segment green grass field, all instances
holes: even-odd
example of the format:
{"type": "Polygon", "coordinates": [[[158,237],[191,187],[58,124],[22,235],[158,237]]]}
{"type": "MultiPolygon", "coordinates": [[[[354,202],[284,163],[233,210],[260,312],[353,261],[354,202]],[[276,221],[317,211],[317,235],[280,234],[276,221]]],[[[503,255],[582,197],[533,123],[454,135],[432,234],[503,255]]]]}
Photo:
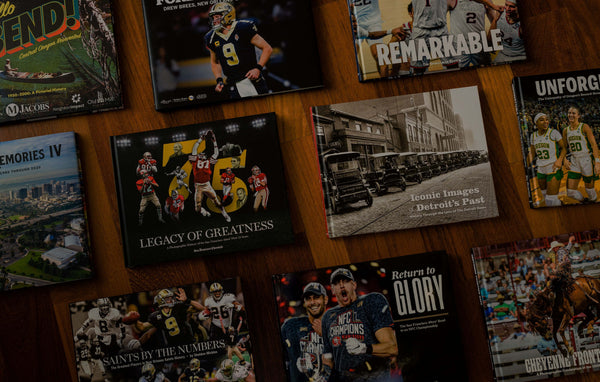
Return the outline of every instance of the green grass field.
{"type": "Polygon", "coordinates": [[[33,267],[27,263],[32,256],[40,257],[39,256],[46,251],[42,250],[30,250],[28,255],[7,267],[7,271],[10,273],[56,282],[61,282],[89,278],[91,274],[90,272],[80,269],[71,269],[69,273],[68,277],[61,277],[45,273],[40,269],[33,267]]]}

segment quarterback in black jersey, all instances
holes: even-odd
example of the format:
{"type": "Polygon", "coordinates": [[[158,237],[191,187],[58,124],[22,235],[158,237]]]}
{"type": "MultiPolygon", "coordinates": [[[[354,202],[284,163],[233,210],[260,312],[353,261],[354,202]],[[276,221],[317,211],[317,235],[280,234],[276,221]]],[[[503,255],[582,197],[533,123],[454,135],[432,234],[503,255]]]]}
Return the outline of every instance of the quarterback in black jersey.
{"type": "Polygon", "coordinates": [[[247,20],[236,20],[235,9],[230,3],[221,2],[213,5],[208,13],[212,29],[204,36],[206,45],[210,51],[211,61],[211,68],[217,83],[215,90],[220,93],[227,84],[231,98],[239,98],[268,93],[269,89],[261,72],[271,56],[272,48],[258,33],[256,25],[252,22],[247,20]],[[262,51],[257,63],[255,47],[262,51]],[[225,86],[223,76],[228,80],[225,86]]]}
{"type": "Polygon", "coordinates": [[[162,334],[162,339],[165,344],[170,346],[191,343],[195,342],[192,330],[188,320],[187,313],[190,305],[197,309],[201,310],[205,308],[197,302],[188,299],[183,289],[179,288],[179,290],[175,293],[170,290],[166,289],[161,290],[154,298],[154,302],[159,309],[148,316],[148,322],[143,324],[144,330],[147,330],[140,339],[141,344],[146,343],[150,337],[160,330],[162,334]]]}

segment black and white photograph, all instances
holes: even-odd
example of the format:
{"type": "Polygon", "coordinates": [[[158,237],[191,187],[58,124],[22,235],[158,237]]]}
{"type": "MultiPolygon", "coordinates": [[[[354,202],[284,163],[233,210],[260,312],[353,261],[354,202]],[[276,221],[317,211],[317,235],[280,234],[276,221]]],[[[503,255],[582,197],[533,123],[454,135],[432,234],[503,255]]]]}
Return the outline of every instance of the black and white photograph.
{"type": "Polygon", "coordinates": [[[312,113],[321,173],[321,181],[326,210],[328,233],[330,238],[496,217],[498,213],[477,88],[465,87],[417,94],[314,107],[312,113]]]}

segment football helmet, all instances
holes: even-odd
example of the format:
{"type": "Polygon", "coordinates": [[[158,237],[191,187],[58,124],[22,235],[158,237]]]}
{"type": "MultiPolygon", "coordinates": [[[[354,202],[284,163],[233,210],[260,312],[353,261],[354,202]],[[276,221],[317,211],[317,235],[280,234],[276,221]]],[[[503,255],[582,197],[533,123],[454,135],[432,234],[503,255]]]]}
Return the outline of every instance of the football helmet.
{"type": "Polygon", "coordinates": [[[219,283],[212,283],[209,289],[210,294],[212,295],[215,301],[219,301],[223,296],[223,288],[221,284],[219,283]]]}
{"type": "Polygon", "coordinates": [[[210,9],[209,12],[209,17],[211,28],[214,30],[221,30],[222,28],[232,24],[235,20],[236,16],[235,12],[235,8],[230,4],[225,2],[215,3],[210,9]]]}
{"type": "Polygon", "coordinates": [[[200,369],[200,361],[196,358],[195,358],[191,360],[189,365],[190,369],[194,371],[200,369]]]}
{"type": "Polygon", "coordinates": [[[142,370],[142,375],[148,380],[153,379],[156,372],[154,365],[151,363],[147,363],[143,365],[142,370]]]}
{"type": "Polygon", "coordinates": [[[108,298],[101,298],[97,300],[97,305],[101,317],[105,317],[109,313],[111,308],[112,308],[112,304],[108,298]]]}
{"type": "Polygon", "coordinates": [[[149,176],[149,174],[147,170],[141,170],[140,173],[141,176],[145,178],[149,176]]]}
{"type": "Polygon", "coordinates": [[[152,158],[152,156],[150,152],[146,152],[143,154],[143,158],[148,161],[149,160],[153,159],[152,158]]]}
{"type": "Polygon", "coordinates": [[[156,295],[154,299],[154,303],[160,308],[167,307],[173,307],[175,304],[174,297],[174,293],[171,291],[167,289],[163,289],[156,295]]]}
{"type": "Polygon", "coordinates": [[[252,167],[252,174],[255,175],[259,175],[261,172],[260,168],[256,165],[252,167]]]}
{"type": "Polygon", "coordinates": [[[230,359],[226,359],[222,362],[221,366],[221,370],[222,370],[224,375],[230,377],[233,373],[234,364],[232,360],[230,359]]]}
{"type": "Polygon", "coordinates": [[[227,173],[230,174],[232,173],[232,171],[231,167],[227,167],[226,170],[227,173]]]}
{"type": "Polygon", "coordinates": [[[206,160],[207,158],[207,156],[205,152],[202,152],[198,153],[198,159],[201,160],[206,160]]]}
{"type": "Polygon", "coordinates": [[[176,199],[177,198],[179,194],[178,191],[174,189],[173,191],[172,189],[171,195],[172,199],[176,199]]]}

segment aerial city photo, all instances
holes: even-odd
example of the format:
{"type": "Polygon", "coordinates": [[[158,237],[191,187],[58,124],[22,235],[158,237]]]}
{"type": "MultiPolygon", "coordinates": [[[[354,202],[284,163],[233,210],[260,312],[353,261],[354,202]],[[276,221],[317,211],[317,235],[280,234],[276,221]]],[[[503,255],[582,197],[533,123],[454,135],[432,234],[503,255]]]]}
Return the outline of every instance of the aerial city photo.
{"type": "Polygon", "coordinates": [[[6,290],[45,285],[87,278],[91,276],[90,260],[87,245],[88,240],[75,138],[74,133],[61,133],[0,143],[0,177],[2,181],[0,187],[0,289],[6,290]]]}

